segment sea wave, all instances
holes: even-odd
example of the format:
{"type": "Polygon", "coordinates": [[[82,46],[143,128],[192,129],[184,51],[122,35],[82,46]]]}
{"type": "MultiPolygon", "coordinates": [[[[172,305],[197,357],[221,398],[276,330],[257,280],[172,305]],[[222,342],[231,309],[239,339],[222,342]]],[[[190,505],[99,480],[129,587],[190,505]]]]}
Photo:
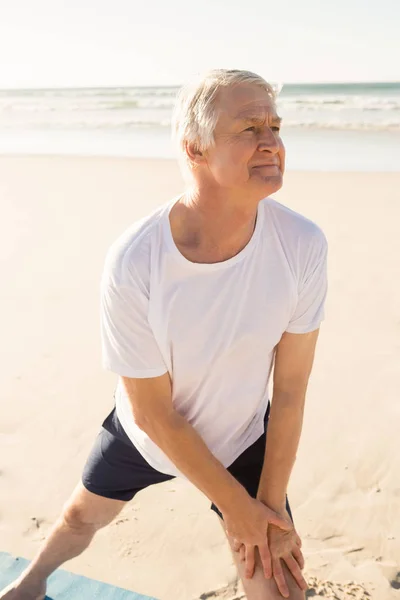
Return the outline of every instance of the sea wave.
{"type": "Polygon", "coordinates": [[[325,97],[289,98],[281,97],[276,104],[282,109],[293,109],[305,107],[308,110],[319,110],[323,109],[334,110],[347,110],[356,109],[362,111],[376,110],[389,111],[400,111],[400,97],[382,97],[345,96],[341,97],[325,97]]]}
{"type": "MultiPolygon", "coordinates": [[[[29,94],[25,93],[9,93],[0,90],[0,112],[55,112],[59,111],[72,112],[89,112],[144,109],[161,109],[172,110],[176,96],[176,89],[154,89],[145,88],[128,90],[65,91],[61,92],[53,91],[33,91],[29,94]]],[[[331,111],[357,110],[362,111],[400,111],[400,93],[388,95],[369,95],[321,94],[295,95],[282,93],[277,100],[279,110],[289,110],[314,111],[318,110],[331,111]]]]}
{"type": "Polygon", "coordinates": [[[75,119],[54,119],[50,122],[42,119],[33,120],[17,121],[10,122],[0,118],[0,129],[6,130],[17,129],[29,129],[46,130],[61,129],[68,130],[82,129],[93,130],[145,128],[159,128],[170,127],[170,119],[159,120],[145,119],[93,119],[89,120],[75,119]]]}
{"type": "Polygon", "coordinates": [[[331,121],[316,121],[308,120],[304,121],[286,120],[282,129],[291,128],[306,128],[313,129],[336,130],[372,131],[400,131],[400,120],[389,120],[377,122],[343,121],[345,120],[331,121]]]}
{"type": "MultiPolygon", "coordinates": [[[[99,98],[62,99],[58,98],[53,102],[49,102],[49,98],[41,98],[40,101],[33,99],[28,100],[20,99],[0,98],[0,112],[19,112],[23,113],[30,112],[36,113],[71,112],[90,112],[144,109],[151,110],[163,109],[172,111],[174,105],[175,97],[163,96],[141,97],[132,95],[131,97],[99,98]]],[[[302,98],[288,98],[282,97],[278,99],[277,106],[280,111],[288,111],[299,110],[303,112],[320,110],[335,112],[348,110],[396,112],[400,111],[400,98],[365,98],[361,97],[345,98],[320,98],[316,97],[302,98]]]]}
{"type": "MultiPolygon", "coordinates": [[[[159,127],[163,128],[169,126],[178,87],[173,87],[71,89],[63,90],[0,90],[0,126],[4,128],[35,128],[98,129],[159,127]]],[[[277,100],[278,110],[283,119],[284,128],[300,127],[305,128],[369,130],[398,130],[400,126],[400,84],[366,85],[331,85],[300,85],[284,86],[277,100]]]]}
{"type": "Polygon", "coordinates": [[[89,112],[127,110],[142,109],[165,109],[172,110],[174,104],[174,100],[167,98],[148,98],[142,99],[133,97],[124,99],[92,100],[83,100],[71,102],[56,102],[52,103],[43,101],[37,102],[15,101],[11,102],[0,98],[0,112],[23,112],[43,113],[64,112],[89,112]]]}
{"type": "MultiPolygon", "coordinates": [[[[23,129],[34,130],[131,130],[149,128],[169,128],[171,124],[170,118],[159,119],[123,118],[93,118],[89,120],[81,119],[54,119],[50,122],[44,119],[8,121],[0,117],[0,130],[23,129]]],[[[359,121],[347,121],[340,119],[335,120],[291,119],[285,119],[281,130],[283,137],[285,130],[294,128],[311,129],[332,130],[377,131],[400,131],[400,121],[393,119],[382,120],[377,122],[359,121]]]]}

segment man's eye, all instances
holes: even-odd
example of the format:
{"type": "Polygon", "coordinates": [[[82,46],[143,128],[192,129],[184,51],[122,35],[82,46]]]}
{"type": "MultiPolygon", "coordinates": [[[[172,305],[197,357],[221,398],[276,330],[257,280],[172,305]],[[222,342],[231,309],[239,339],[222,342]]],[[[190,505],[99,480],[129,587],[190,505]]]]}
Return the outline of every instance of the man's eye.
{"type": "MultiPolygon", "coordinates": [[[[259,129],[255,126],[252,126],[247,128],[243,131],[257,132],[258,130],[259,129]]],[[[280,130],[280,126],[272,126],[271,129],[272,131],[279,132],[280,130]]]]}

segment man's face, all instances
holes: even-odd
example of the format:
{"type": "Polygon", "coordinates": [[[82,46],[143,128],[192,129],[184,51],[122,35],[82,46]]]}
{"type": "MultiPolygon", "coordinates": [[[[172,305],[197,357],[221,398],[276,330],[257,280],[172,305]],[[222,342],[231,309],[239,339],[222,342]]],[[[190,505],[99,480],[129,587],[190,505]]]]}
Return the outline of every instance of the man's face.
{"type": "Polygon", "coordinates": [[[282,185],[282,181],[285,165],[285,150],[279,134],[280,128],[280,121],[273,102],[265,90],[255,85],[243,84],[221,89],[217,99],[217,107],[219,118],[214,132],[215,144],[204,153],[205,161],[212,179],[218,186],[251,195],[260,199],[279,189],[282,185]]]}

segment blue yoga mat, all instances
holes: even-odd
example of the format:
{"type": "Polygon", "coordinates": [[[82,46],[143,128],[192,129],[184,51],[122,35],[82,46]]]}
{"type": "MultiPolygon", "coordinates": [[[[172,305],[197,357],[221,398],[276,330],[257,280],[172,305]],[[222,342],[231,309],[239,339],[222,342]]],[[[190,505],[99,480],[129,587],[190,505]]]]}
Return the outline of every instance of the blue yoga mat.
{"type": "MultiPolygon", "coordinates": [[[[155,598],[143,595],[81,576],[59,569],[51,575],[48,581],[46,600],[156,600],[155,598]]],[[[26,559],[14,557],[6,553],[0,553],[0,590],[16,579],[29,563],[26,559]]]]}

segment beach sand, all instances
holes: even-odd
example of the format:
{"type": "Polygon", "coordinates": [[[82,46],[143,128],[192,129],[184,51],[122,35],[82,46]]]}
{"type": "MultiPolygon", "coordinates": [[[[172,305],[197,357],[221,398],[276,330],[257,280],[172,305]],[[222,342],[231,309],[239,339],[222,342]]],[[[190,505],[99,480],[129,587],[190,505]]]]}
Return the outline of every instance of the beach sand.
{"type": "MultiPolygon", "coordinates": [[[[182,190],[182,183],[176,163],[166,160],[41,157],[1,157],[0,162],[1,352],[0,471],[0,550],[31,559],[79,479],[86,458],[103,419],[113,406],[112,396],[116,378],[101,369],[98,307],[100,276],[107,247],[132,222],[182,190]]],[[[400,598],[400,262],[400,174],[287,172],[283,189],[273,197],[319,223],[329,239],[329,296],[308,393],[302,439],[289,490],[296,526],[303,542],[310,597],[386,600],[400,598]]],[[[100,533],[85,554],[66,564],[63,568],[164,600],[235,599],[244,598],[218,518],[209,509],[209,500],[187,482],[176,480],[140,492],[114,523],[100,533]]]]}

